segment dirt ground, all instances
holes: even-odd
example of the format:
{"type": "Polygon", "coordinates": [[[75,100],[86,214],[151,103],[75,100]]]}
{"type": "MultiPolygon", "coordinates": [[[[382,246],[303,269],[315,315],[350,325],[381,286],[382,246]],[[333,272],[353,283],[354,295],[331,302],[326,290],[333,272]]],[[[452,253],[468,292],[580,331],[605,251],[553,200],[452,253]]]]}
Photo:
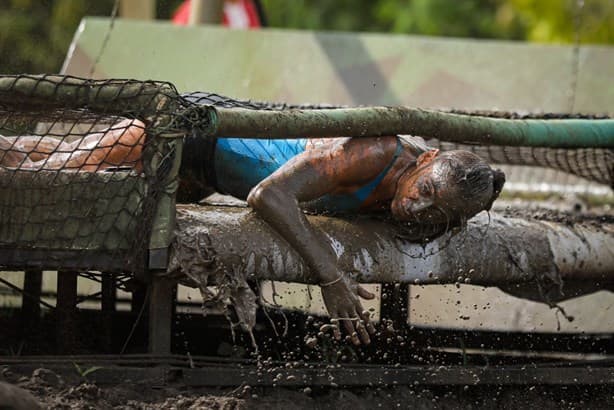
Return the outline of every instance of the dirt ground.
{"type": "Polygon", "coordinates": [[[450,386],[427,389],[419,386],[408,387],[336,389],[308,388],[295,389],[240,386],[235,389],[188,389],[177,386],[153,386],[145,382],[100,387],[82,380],[66,381],[60,376],[48,369],[37,369],[29,376],[15,375],[5,366],[0,374],[0,409],[36,409],[37,403],[39,408],[52,409],[231,409],[331,409],[343,410],[408,408],[419,409],[522,409],[529,408],[554,409],[587,409],[610,408],[614,405],[614,392],[607,387],[583,387],[565,386],[553,387],[531,386],[509,387],[487,386],[450,386]]]}

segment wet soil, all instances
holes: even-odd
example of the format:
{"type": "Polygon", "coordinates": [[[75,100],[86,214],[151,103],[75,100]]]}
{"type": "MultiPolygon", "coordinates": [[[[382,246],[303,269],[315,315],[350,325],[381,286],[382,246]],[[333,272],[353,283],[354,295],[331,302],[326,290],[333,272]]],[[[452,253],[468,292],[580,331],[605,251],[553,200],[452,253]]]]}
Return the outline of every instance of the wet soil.
{"type": "Polygon", "coordinates": [[[307,388],[293,389],[240,386],[235,389],[187,389],[180,386],[155,386],[145,382],[106,386],[98,386],[83,380],[66,381],[48,369],[38,369],[28,376],[14,375],[7,367],[1,373],[5,382],[0,382],[0,408],[12,408],[4,405],[11,403],[15,409],[35,409],[34,399],[42,408],[55,409],[258,409],[377,409],[407,408],[422,409],[470,409],[493,408],[510,409],[531,408],[554,409],[591,408],[611,408],[614,404],[614,393],[608,387],[555,386],[525,386],[511,387],[489,386],[451,386],[431,388],[400,386],[384,388],[327,389],[307,388]],[[7,401],[7,390],[12,390],[11,402],[7,401]]]}

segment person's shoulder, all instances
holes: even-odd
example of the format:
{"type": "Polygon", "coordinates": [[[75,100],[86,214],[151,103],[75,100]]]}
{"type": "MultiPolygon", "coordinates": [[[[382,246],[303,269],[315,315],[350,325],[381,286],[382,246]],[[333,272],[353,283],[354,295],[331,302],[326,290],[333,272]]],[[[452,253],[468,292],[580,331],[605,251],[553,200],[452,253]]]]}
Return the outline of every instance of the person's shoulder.
{"type": "Polygon", "coordinates": [[[403,146],[411,150],[414,155],[419,155],[432,149],[433,148],[429,147],[425,140],[421,137],[406,135],[399,135],[398,137],[401,142],[403,146]]]}
{"type": "Polygon", "coordinates": [[[305,140],[305,149],[307,150],[320,149],[324,149],[333,147],[341,145],[345,143],[351,139],[346,137],[339,137],[335,138],[309,138],[305,140]]]}

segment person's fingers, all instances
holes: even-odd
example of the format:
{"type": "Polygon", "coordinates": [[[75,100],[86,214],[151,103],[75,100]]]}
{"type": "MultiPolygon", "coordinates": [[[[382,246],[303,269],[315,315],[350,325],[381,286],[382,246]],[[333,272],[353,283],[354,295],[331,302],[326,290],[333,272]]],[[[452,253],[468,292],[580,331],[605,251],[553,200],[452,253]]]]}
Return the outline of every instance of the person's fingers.
{"type": "MultiPolygon", "coordinates": [[[[363,343],[368,344],[370,343],[370,338],[368,334],[367,329],[372,328],[375,330],[369,321],[370,317],[367,311],[367,315],[364,315],[365,310],[363,308],[359,300],[356,298],[354,308],[355,310],[351,316],[358,318],[355,323],[355,327],[362,339],[363,343]]],[[[369,295],[373,295],[360,287],[357,289],[365,291],[369,295]]]]}
{"type": "Polygon", "coordinates": [[[355,327],[361,339],[363,344],[367,345],[370,344],[370,338],[365,326],[364,322],[361,318],[361,320],[358,320],[355,327]]]}
{"type": "Polygon", "coordinates": [[[341,338],[341,334],[339,324],[339,320],[337,319],[331,319],[331,324],[333,328],[333,333],[334,337],[336,340],[340,340],[341,338]]]}
{"type": "Polygon", "coordinates": [[[351,342],[355,345],[360,345],[360,340],[356,331],[354,327],[354,324],[352,318],[349,314],[344,314],[342,320],[344,324],[345,329],[347,333],[350,337],[351,342]]]}
{"type": "Polygon", "coordinates": [[[370,315],[368,311],[367,310],[363,310],[361,316],[361,317],[365,323],[365,326],[367,330],[370,334],[374,334],[376,330],[374,326],[370,320],[370,315]]]}
{"type": "Polygon", "coordinates": [[[359,285],[357,288],[357,292],[359,296],[365,299],[371,300],[371,299],[375,298],[375,294],[372,293],[367,290],[361,286],[359,285]]]}
{"type": "Polygon", "coordinates": [[[356,346],[360,346],[361,344],[361,342],[357,332],[354,330],[351,334],[350,338],[352,343],[356,346]]]}

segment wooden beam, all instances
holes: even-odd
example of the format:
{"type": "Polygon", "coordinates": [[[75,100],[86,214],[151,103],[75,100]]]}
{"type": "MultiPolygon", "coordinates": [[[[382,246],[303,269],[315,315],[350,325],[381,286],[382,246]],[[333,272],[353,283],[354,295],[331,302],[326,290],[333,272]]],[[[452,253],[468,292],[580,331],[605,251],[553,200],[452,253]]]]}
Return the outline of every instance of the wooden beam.
{"type": "Polygon", "coordinates": [[[176,282],[165,278],[154,277],[150,284],[149,313],[149,353],[160,355],[170,354],[171,350],[172,323],[174,300],[176,293],[176,282]]]}
{"type": "Polygon", "coordinates": [[[116,304],[117,300],[116,291],[116,279],[115,274],[111,273],[102,273],[101,296],[101,306],[103,326],[102,344],[106,352],[112,352],[113,338],[113,317],[116,310],[116,304]]]}
{"type": "Polygon", "coordinates": [[[24,333],[28,333],[32,329],[36,327],[40,318],[40,301],[42,285],[42,270],[26,270],[24,274],[24,284],[22,298],[22,309],[23,327],[24,333]]]}
{"type": "Polygon", "coordinates": [[[77,344],[76,331],[76,316],[77,286],[78,272],[74,271],[58,271],[57,276],[57,290],[56,315],[57,320],[56,337],[58,351],[65,353],[73,352],[77,344]]]}

